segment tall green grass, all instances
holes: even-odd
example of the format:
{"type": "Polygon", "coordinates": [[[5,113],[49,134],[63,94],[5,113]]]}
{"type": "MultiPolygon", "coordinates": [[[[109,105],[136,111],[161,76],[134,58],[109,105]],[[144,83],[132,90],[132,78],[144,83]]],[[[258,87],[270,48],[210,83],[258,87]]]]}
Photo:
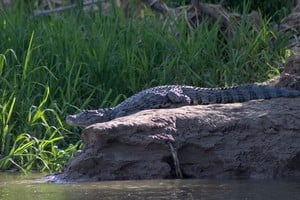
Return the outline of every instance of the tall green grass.
{"type": "Polygon", "coordinates": [[[227,37],[219,27],[217,22],[213,24],[204,21],[195,32],[190,33],[184,20],[174,23],[180,35],[176,35],[163,22],[152,16],[146,16],[142,18],[132,18],[126,21],[118,10],[108,16],[104,16],[99,13],[85,14],[77,10],[43,17],[35,17],[20,6],[15,9],[0,13],[0,87],[0,124],[1,153],[0,168],[4,170],[15,168],[24,171],[30,170],[53,171],[59,171],[67,160],[72,157],[81,146],[79,129],[70,127],[65,124],[64,119],[67,114],[77,112],[83,108],[92,108],[113,106],[136,92],[148,87],[165,84],[185,84],[205,87],[224,86],[249,82],[262,81],[279,73],[278,67],[285,58],[284,49],[286,39],[278,35],[271,27],[269,21],[264,20],[262,30],[256,31],[245,22],[238,28],[234,38],[227,37]]]}

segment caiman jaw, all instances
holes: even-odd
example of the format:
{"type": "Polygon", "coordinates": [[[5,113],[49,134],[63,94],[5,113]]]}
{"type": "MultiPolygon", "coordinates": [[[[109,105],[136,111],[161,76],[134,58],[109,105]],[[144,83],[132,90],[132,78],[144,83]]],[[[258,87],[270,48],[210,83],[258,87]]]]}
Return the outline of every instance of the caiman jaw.
{"type": "Polygon", "coordinates": [[[72,126],[83,126],[84,128],[84,124],[81,125],[78,121],[79,120],[76,120],[77,115],[68,115],[66,118],[66,120],[67,124],[68,124],[72,126]]]}
{"type": "Polygon", "coordinates": [[[100,109],[98,110],[84,110],[81,112],[77,114],[73,115],[69,115],[66,117],[66,121],[69,125],[74,126],[84,127],[97,123],[105,122],[110,120],[109,117],[110,116],[109,109],[100,109]]]}

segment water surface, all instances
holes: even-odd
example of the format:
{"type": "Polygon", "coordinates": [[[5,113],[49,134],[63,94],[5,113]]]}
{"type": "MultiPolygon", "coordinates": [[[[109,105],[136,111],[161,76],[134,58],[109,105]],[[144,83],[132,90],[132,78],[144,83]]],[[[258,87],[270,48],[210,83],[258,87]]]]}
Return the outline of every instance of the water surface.
{"type": "Polygon", "coordinates": [[[45,183],[42,178],[44,176],[40,174],[33,174],[26,176],[15,174],[0,173],[0,200],[31,200],[35,199],[44,200],[71,200],[79,199],[83,200],[106,199],[132,199],[136,200],[143,199],[172,199],[176,200],[181,199],[187,200],[191,199],[212,200],[220,199],[243,200],[259,199],[266,200],[280,200],[284,199],[293,200],[300,200],[300,180],[202,180],[156,180],[134,181],[109,181],[85,183],[73,183],[65,184],[45,183]]]}

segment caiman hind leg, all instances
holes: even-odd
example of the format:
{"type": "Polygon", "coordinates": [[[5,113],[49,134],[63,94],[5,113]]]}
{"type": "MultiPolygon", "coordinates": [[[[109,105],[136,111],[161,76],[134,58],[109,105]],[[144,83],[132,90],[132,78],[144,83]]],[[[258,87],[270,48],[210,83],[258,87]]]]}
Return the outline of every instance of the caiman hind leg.
{"type": "Polygon", "coordinates": [[[185,95],[179,90],[173,89],[175,90],[170,90],[167,94],[167,96],[169,100],[172,103],[170,104],[174,104],[174,106],[179,107],[177,106],[182,106],[191,105],[191,101],[192,102],[190,97],[186,95],[185,95]]]}

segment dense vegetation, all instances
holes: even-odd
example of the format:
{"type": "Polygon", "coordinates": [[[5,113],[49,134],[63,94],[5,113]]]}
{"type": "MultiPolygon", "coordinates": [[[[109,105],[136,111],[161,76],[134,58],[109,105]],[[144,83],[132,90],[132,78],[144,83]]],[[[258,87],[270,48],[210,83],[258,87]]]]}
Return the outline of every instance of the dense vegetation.
{"type": "Polygon", "coordinates": [[[165,84],[185,84],[205,87],[224,86],[249,82],[257,82],[265,80],[279,73],[279,67],[285,59],[286,53],[284,49],[287,40],[275,31],[270,20],[264,20],[262,29],[255,31],[245,22],[237,30],[236,34],[232,37],[228,37],[221,31],[217,22],[213,24],[203,23],[191,34],[184,20],[177,22],[176,27],[179,32],[179,36],[175,35],[168,26],[154,16],[134,17],[126,21],[121,13],[117,8],[108,16],[104,16],[99,13],[91,13],[87,14],[78,9],[45,17],[34,17],[30,11],[21,4],[0,14],[0,149],[1,158],[0,163],[0,169],[40,170],[45,171],[59,171],[63,165],[81,146],[79,129],[67,126],[63,120],[68,113],[75,113],[84,108],[93,108],[103,106],[113,106],[139,90],[153,86],[165,84]]]}
{"type": "MultiPolygon", "coordinates": [[[[264,17],[268,17],[266,18],[272,17],[273,22],[274,21],[279,21],[290,12],[295,2],[293,1],[271,0],[273,1],[267,0],[250,0],[246,1],[228,0],[201,0],[200,2],[212,3],[215,4],[222,3],[222,5],[226,8],[234,10],[238,12],[239,13],[243,13],[244,10],[245,12],[245,5],[247,5],[248,10],[253,10],[260,11],[264,17]]],[[[182,3],[186,4],[190,4],[192,2],[189,0],[166,0],[163,2],[167,2],[169,6],[170,5],[174,6],[178,6],[182,5],[182,3]]]]}

